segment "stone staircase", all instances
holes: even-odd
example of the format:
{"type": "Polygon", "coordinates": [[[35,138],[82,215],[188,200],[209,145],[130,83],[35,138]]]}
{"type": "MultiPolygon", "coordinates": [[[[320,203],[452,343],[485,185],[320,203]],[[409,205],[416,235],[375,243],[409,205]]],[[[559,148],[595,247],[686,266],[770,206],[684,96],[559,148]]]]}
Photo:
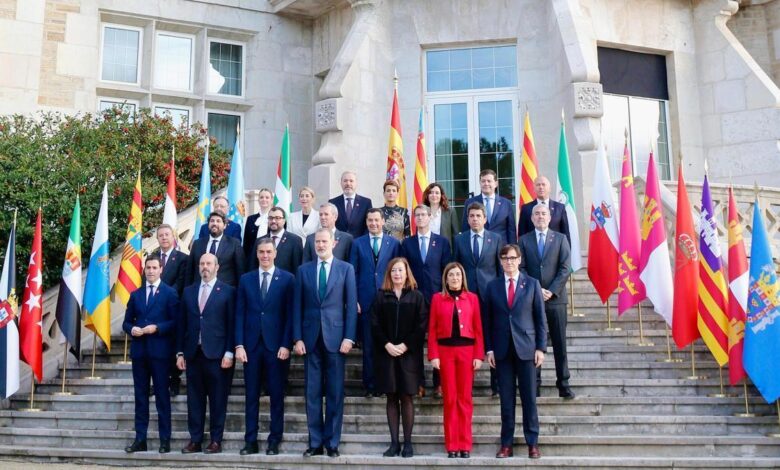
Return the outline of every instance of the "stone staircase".
{"type": "MultiPolygon", "coordinates": [[[[486,365],[479,371],[475,382],[474,447],[471,459],[448,460],[443,452],[442,401],[428,397],[416,400],[415,459],[381,458],[389,440],[383,399],[361,397],[359,352],[351,353],[347,362],[345,415],[340,458],[315,457],[306,460],[300,455],[307,445],[305,408],[302,396],[303,366],[299,357],[292,362],[286,409],[285,438],[280,456],[238,456],[238,450],[243,444],[243,373],[237,368],[229,402],[223,453],[219,455],[183,455],[177,451],[187,443],[185,396],[173,399],[173,452],[162,456],[155,451],[129,455],[122,450],[133,438],[133,390],[130,366],[117,363],[122,359],[123,337],[115,337],[110,354],[99,350],[95,371],[102,380],[90,380],[90,354],[81,365],[68,367],[66,387],[74,395],[58,395],[61,377],[37,386],[34,403],[43,411],[22,411],[29,403],[29,395],[14,396],[10,409],[0,410],[0,457],[39,462],[64,461],[126,466],[143,465],[188,467],[333,468],[427,468],[449,466],[477,468],[517,467],[552,468],[780,468],[780,439],[766,435],[780,431],[774,406],[767,405],[752,387],[748,387],[750,411],[757,417],[737,417],[746,409],[741,387],[725,387],[726,397],[710,397],[720,391],[717,366],[700,341],[694,349],[697,374],[707,378],[690,381],[690,351],[671,353],[684,362],[662,362],[667,357],[665,325],[649,306],[643,309],[645,339],[655,345],[638,346],[637,310],[612,320],[622,331],[606,331],[606,313],[584,274],[578,274],[574,280],[576,312],[585,316],[569,318],[569,353],[572,387],[579,397],[571,402],[557,398],[551,354],[543,373],[542,397],[538,401],[541,429],[540,444],[544,457],[536,462],[527,460],[519,424],[515,459],[495,460],[500,424],[498,399],[490,398],[486,365]]],[[[261,398],[261,440],[268,429],[268,397],[261,398]]],[[[157,449],[156,417],[153,412],[150,432],[151,448],[157,449]]]]}

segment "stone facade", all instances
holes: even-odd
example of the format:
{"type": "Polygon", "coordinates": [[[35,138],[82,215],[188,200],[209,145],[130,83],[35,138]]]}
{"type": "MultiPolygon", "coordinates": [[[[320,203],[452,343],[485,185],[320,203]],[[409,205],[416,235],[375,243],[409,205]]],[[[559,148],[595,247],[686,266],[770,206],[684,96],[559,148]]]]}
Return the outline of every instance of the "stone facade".
{"type": "MultiPolygon", "coordinates": [[[[0,74],[0,113],[30,113],[40,110],[95,112],[99,96],[133,100],[143,107],[166,102],[190,107],[194,120],[204,120],[210,110],[240,113],[243,118],[243,149],[247,188],[272,187],[282,134],[288,122],[291,130],[294,193],[304,183],[314,187],[321,201],[338,192],[338,176],[346,169],[358,170],[360,190],[379,202],[385,164],[394,73],[398,75],[402,127],[405,141],[408,182],[413,177],[415,136],[421,107],[430,123],[431,100],[425,89],[425,51],[431,49],[515,43],[517,50],[517,88],[511,91],[521,117],[526,106],[531,112],[541,173],[555,176],[560,110],[565,112],[577,204],[584,218],[590,198],[592,169],[601,130],[603,108],[597,45],[664,55],[668,68],[670,149],[672,166],[685,154],[686,176],[691,182],[701,178],[706,158],[714,181],[774,185],[780,172],[780,126],[778,78],[780,74],[780,1],[587,0],[325,0],[321,1],[165,0],[152,3],[117,0],[0,0],[0,70],[13,72],[0,74]],[[138,27],[144,36],[139,85],[108,84],[100,80],[101,24],[118,23],[138,27]],[[155,31],[190,33],[195,38],[194,85],[191,92],[174,92],[153,88],[149,72],[153,68],[155,31]],[[207,92],[208,38],[231,39],[245,44],[245,94],[240,98],[210,96],[207,92]]],[[[433,146],[430,127],[427,131],[430,159],[433,146]]]]}

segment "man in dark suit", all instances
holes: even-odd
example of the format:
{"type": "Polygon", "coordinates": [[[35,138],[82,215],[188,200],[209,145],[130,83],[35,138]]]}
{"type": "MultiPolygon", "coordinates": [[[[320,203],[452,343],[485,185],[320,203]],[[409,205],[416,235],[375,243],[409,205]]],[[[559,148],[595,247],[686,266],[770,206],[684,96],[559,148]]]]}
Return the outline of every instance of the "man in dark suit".
{"type": "MultiPolygon", "coordinates": [[[[445,266],[450,262],[452,254],[449,242],[447,238],[430,231],[431,208],[425,205],[418,205],[414,210],[414,215],[416,227],[416,234],[403,240],[401,256],[405,257],[418,284],[418,288],[423,294],[426,300],[430,304],[433,294],[442,291],[442,274],[445,266]]],[[[437,369],[433,369],[433,384],[435,396],[440,397],[441,393],[439,374],[437,369]]],[[[418,393],[420,397],[424,396],[425,379],[423,375],[418,393]]]]}
{"type": "Polygon", "coordinates": [[[377,208],[372,208],[367,211],[366,222],[369,233],[355,239],[351,248],[350,263],[354,268],[357,285],[358,301],[359,326],[362,338],[362,352],[363,358],[362,377],[366,397],[377,397],[381,395],[375,390],[374,358],[373,337],[370,310],[377,292],[381,288],[387,268],[388,263],[394,258],[400,255],[400,243],[393,237],[383,233],[384,221],[384,216],[381,210],[377,208]]]}
{"type": "MultiPolygon", "coordinates": [[[[568,381],[570,377],[567,361],[566,342],[567,310],[567,293],[566,284],[571,272],[569,243],[564,235],[549,229],[550,214],[547,206],[539,204],[533,208],[532,219],[536,230],[521,236],[519,245],[521,250],[521,270],[541,283],[546,316],[553,349],[557,379],[556,384],[561,398],[572,399],[576,396],[570,388],[568,381]]],[[[539,396],[539,388],[541,384],[541,367],[537,372],[537,396],[539,396]]]]}
{"type": "Polygon", "coordinates": [[[357,181],[356,174],[351,171],[347,171],[342,174],[340,182],[343,194],[329,200],[330,203],[334,204],[338,212],[338,218],[336,221],[336,228],[341,231],[349,233],[354,239],[365,234],[367,230],[365,220],[368,209],[372,208],[372,202],[369,198],[356,194],[357,181]]]}
{"type": "Polygon", "coordinates": [[[293,305],[293,335],[296,354],[304,356],[305,370],[305,395],[309,436],[309,446],[303,455],[307,457],[323,454],[326,447],[329,457],[338,457],[343,417],[345,366],[345,358],[354,344],[357,321],[357,297],[354,270],[350,264],[336,259],[333,254],[334,239],[330,229],[320,228],[315,234],[317,261],[303,264],[297,272],[293,305]],[[323,396],[326,400],[325,420],[323,420],[323,396]]]}
{"type": "Polygon", "coordinates": [[[538,446],[539,423],[536,402],[536,370],[543,364],[547,333],[541,289],[539,281],[519,272],[520,249],[516,244],[502,246],[500,253],[504,275],[490,282],[484,301],[486,310],[484,332],[487,361],[498,377],[501,412],[501,446],[495,458],[513,457],[512,445],[514,437],[516,401],[515,385],[519,384],[522,407],[524,437],[529,451],[529,458],[537,459],[541,456],[538,446]]]}
{"type": "MultiPolygon", "coordinates": [[[[342,261],[349,261],[353,240],[353,236],[336,228],[336,223],[339,217],[337,207],[331,202],[322,204],[319,208],[319,217],[321,228],[325,228],[331,231],[334,239],[333,255],[338,259],[342,261]]],[[[307,236],[304,251],[303,262],[308,262],[316,260],[318,256],[316,252],[314,241],[316,233],[307,236]]]]}
{"type": "Polygon", "coordinates": [[[126,310],[122,329],[132,337],[130,352],[135,396],[135,441],[124,450],[129,453],[147,450],[147,432],[149,421],[149,403],[150,379],[153,383],[160,441],[159,453],[170,453],[171,421],[171,408],[169,390],[170,358],[174,356],[176,317],[179,307],[178,298],[173,288],[160,281],[161,266],[160,259],[154,256],[149,256],[144,263],[145,280],[140,288],[131,293],[126,310]]]}
{"type": "Polygon", "coordinates": [[[200,256],[199,267],[201,281],[185,288],[181,302],[177,332],[177,366],[182,370],[186,370],[187,382],[188,428],[191,440],[181,453],[203,452],[208,454],[222,452],[221,444],[226,416],[227,392],[231,384],[228,372],[233,367],[234,341],[235,288],[216,278],[220,267],[216,256],[208,252],[200,256]],[[207,398],[209,407],[210,425],[210,443],[206,448],[202,448],[207,398]]]}
{"type": "Polygon", "coordinates": [[[231,286],[237,286],[240,277],[245,271],[246,260],[240,242],[236,239],[225,235],[224,230],[227,219],[221,213],[214,211],[209,216],[209,236],[205,238],[200,238],[194,242],[190,253],[189,274],[189,284],[199,282],[199,260],[204,253],[211,253],[217,257],[220,268],[217,275],[219,280],[231,286]]]}
{"type": "MultiPolygon", "coordinates": [[[[505,244],[502,235],[494,233],[485,229],[486,217],[485,207],[480,202],[472,202],[467,208],[466,213],[469,226],[468,230],[462,232],[455,237],[454,248],[454,260],[460,263],[464,267],[468,289],[477,294],[480,300],[481,312],[483,323],[485,314],[482,293],[486,291],[488,283],[500,275],[501,271],[499,256],[500,248],[505,244]]],[[[491,368],[491,388],[493,397],[498,396],[498,387],[494,372],[491,368]]]]}
{"type": "Polygon", "coordinates": [[[549,209],[551,219],[549,224],[549,228],[554,231],[564,234],[570,244],[570,235],[568,221],[565,206],[561,203],[554,200],[550,199],[550,182],[547,177],[539,175],[534,181],[534,188],[536,195],[536,200],[530,202],[522,205],[518,225],[518,236],[521,236],[534,230],[534,224],[532,220],[532,213],[533,209],[537,204],[546,205],[549,209]]]}
{"type": "MultiPolygon", "coordinates": [[[[212,212],[220,212],[226,219],[226,226],[224,230],[225,235],[229,237],[234,238],[241,242],[242,238],[241,226],[239,224],[227,219],[227,217],[229,206],[229,201],[225,196],[221,195],[213,198],[211,202],[212,212]]],[[[202,225],[200,229],[198,239],[209,237],[209,230],[208,225],[202,225]]]]}
{"type": "MultiPolygon", "coordinates": [[[[266,237],[262,237],[256,240],[254,246],[254,252],[257,253],[257,246],[260,240],[267,238],[271,240],[274,245],[276,254],[274,263],[275,267],[282,269],[294,275],[303,261],[303,241],[299,236],[285,230],[286,212],[280,207],[275,206],[269,210],[268,221],[269,232],[266,237]]],[[[256,253],[253,257],[247,259],[247,263],[250,271],[257,269],[259,265],[256,253]]]]}
{"type": "MultiPolygon", "coordinates": [[[[496,192],[498,185],[497,176],[494,170],[487,169],[480,172],[480,180],[481,194],[473,197],[466,200],[464,207],[468,208],[473,202],[478,202],[484,206],[486,215],[485,228],[490,231],[501,235],[505,243],[516,243],[517,237],[515,221],[515,212],[513,204],[507,199],[498,195],[496,192]]],[[[467,214],[464,214],[461,231],[468,231],[470,224],[467,214]]]]}
{"type": "MultiPolygon", "coordinates": [[[[180,298],[186,283],[189,260],[189,256],[176,248],[175,243],[175,236],[173,228],[167,224],[162,224],[157,228],[156,235],[159,245],[159,249],[152,253],[160,258],[162,268],[161,281],[175,290],[179,298],[180,298]]],[[[181,372],[176,365],[176,358],[173,352],[170,356],[171,367],[170,370],[170,393],[172,397],[178,396],[180,392],[181,376],[181,372]]]]}
{"type": "Polygon", "coordinates": [[[294,276],[288,272],[278,268],[273,264],[277,253],[272,238],[260,238],[255,245],[259,269],[254,269],[242,276],[237,293],[235,334],[236,346],[236,360],[243,363],[246,401],[245,406],[245,445],[239,454],[244,455],[255,454],[259,451],[257,442],[260,387],[261,377],[265,374],[270,400],[270,431],[267,441],[266,455],[277,455],[283,434],[284,420],[284,391],[286,383],[286,364],[289,360],[292,341],[292,318],[288,313],[292,307],[294,288],[294,276]]]}

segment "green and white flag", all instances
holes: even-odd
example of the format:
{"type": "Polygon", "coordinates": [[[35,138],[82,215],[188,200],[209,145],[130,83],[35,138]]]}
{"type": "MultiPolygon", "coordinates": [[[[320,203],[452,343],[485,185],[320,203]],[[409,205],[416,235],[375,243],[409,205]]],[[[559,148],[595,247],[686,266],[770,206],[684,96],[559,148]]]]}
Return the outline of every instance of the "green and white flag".
{"type": "Polygon", "coordinates": [[[287,212],[288,218],[292,208],[292,202],[290,164],[289,125],[286,125],[285,132],[283,137],[277,172],[274,195],[274,205],[283,208],[287,212]]]}
{"type": "Polygon", "coordinates": [[[574,273],[582,267],[581,249],[579,237],[579,227],[574,197],[571,169],[566,141],[564,120],[562,119],[561,124],[559,147],[557,179],[557,189],[556,200],[565,206],[569,226],[571,245],[571,268],[574,273]]]}

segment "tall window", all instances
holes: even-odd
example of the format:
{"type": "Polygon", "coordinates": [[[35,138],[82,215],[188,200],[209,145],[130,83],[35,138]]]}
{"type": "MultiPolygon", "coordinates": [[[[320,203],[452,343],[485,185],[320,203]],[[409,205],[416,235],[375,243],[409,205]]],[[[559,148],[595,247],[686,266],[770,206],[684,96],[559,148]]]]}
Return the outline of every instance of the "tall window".
{"type": "Polygon", "coordinates": [[[237,136],[238,126],[241,121],[241,117],[237,115],[208,112],[208,129],[209,135],[215,138],[219,146],[229,151],[233,151],[237,136]]]}
{"type": "Polygon", "coordinates": [[[429,140],[429,166],[436,179],[444,188],[453,206],[461,213],[465,201],[470,195],[480,193],[478,173],[485,168],[495,170],[499,179],[498,193],[514,201],[516,195],[516,177],[514,169],[515,149],[519,131],[517,112],[517,72],[516,45],[443,50],[426,51],[426,104],[428,128],[433,130],[433,138],[429,140]]]}
{"type": "Polygon", "coordinates": [[[666,58],[660,55],[646,54],[615,49],[599,47],[598,51],[600,72],[604,95],[603,133],[608,155],[610,171],[613,181],[621,177],[625,132],[628,131],[628,144],[632,159],[632,167],[634,175],[645,177],[651,148],[654,152],[660,179],[671,179],[671,153],[669,119],[669,98],[667,84],[666,58]]]}
{"type": "Polygon", "coordinates": [[[176,35],[169,33],[158,33],[156,37],[154,64],[154,84],[156,88],[187,91],[192,91],[192,58],[194,38],[192,36],[176,35]]]}
{"type": "Polygon", "coordinates": [[[154,105],[154,114],[161,117],[166,117],[170,119],[174,127],[179,128],[182,126],[188,127],[190,123],[190,109],[186,107],[181,107],[166,105],[154,105]]]}
{"type": "Polygon", "coordinates": [[[209,93],[236,96],[243,96],[243,90],[244,62],[243,53],[244,49],[242,45],[220,41],[211,41],[209,51],[209,61],[210,65],[208,87],[209,93]]]}
{"type": "Polygon", "coordinates": [[[141,29],[126,26],[104,25],[103,30],[102,58],[101,63],[101,80],[107,81],[139,84],[139,70],[141,43],[141,29]]]}

